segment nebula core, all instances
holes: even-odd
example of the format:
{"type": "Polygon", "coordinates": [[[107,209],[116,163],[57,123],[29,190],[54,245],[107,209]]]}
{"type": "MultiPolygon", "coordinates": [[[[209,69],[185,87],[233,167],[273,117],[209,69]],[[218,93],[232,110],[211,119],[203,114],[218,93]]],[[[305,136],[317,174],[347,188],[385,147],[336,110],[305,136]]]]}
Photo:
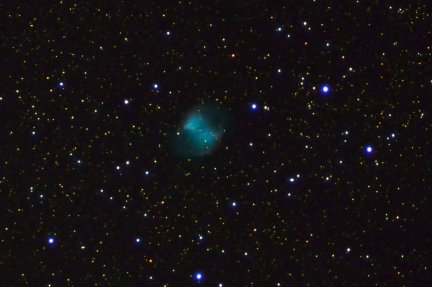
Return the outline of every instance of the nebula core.
{"type": "Polygon", "coordinates": [[[177,133],[174,143],[175,150],[178,155],[186,157],[192,157],[208,155],[212,153],[220,142],[225,131],[226,121],[226,115],[216,107],[204,106],[195,109],[187,115],[185,119],[181,125],[181,129],[177,133]]]}

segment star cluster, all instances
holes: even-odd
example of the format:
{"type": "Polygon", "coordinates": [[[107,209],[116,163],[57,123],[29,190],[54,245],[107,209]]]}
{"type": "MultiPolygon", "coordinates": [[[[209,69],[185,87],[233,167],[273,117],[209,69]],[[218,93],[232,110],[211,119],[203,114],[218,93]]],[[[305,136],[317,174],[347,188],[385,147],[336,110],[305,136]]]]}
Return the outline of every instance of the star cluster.
{"type": "Polygon", "coordinates": [[[106,1],[100,4],[92,1],[6,2],[0,4],[2,29],[1,39],[0,140],[0,286],[414,286],[432,286],[430,255],[432,236],[430,218],[432,172],[430,91],[432,87],[431,9],[427,1],[406,1],[405,5],[390,1],[106,1]]]}

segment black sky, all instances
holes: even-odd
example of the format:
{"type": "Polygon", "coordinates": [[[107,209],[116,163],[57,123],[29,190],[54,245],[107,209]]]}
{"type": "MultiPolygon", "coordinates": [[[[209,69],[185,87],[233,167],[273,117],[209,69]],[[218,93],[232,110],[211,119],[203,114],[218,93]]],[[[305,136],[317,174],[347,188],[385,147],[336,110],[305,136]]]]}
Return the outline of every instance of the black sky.
{"type": "Polygon", "coordinates": [[[432,286],[430,255],[432,251],[431,199],[431,100],[431,5],[426,1],[409,1],[402,5],[395,1],[306,1],[94,1],[1,2],[0,8],[0,286],[416,286],[432,286]],[[214,109],[213,121],[225,123],[216,149],[199,156],[179,156],[173,147],[182,133],[182,124],[191,112],[204,105],[214,109]]]}

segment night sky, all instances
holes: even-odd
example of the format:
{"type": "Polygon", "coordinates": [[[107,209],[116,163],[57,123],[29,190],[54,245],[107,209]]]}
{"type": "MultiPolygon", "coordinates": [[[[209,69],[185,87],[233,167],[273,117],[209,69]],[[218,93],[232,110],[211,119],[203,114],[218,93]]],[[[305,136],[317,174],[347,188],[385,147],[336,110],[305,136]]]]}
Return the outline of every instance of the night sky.
{"type": "Polygon", "coordinates": [[[120,286],[212,286],[216,287],[269,286],[389,286],[432,287],[432,225],[431,95],[432,85],[432,4],[428,1],[406,1],[402,6],[395,1],[147,1],[1,1],[0,15],[0,286],[120,286]]]}

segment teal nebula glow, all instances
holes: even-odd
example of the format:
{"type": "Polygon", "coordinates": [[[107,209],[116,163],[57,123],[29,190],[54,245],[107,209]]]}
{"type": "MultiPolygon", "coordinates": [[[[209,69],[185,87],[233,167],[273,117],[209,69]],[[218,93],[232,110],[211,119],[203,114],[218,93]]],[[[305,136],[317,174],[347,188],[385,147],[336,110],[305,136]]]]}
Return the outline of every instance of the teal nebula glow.
{"type": "Polygon", "coordinates": [[[200,153],[212,150],[218,139],[218,134],[211,126],[205,118],[201,114],[191,115],[184,125],[184,132],[187,133],[188,137],[190,141],[194,146],[195,150],[200,153]]]}
{"type": "Polygon", "coordinates": [[[175,154],[179,156],[188,158],[205,156],[212,154],[220,143],[225,131],[227,119],[226,113],[220,108],[207,105],[199,106],[192,112],[187,115],[177,131],[172,142],[172,147],[175,154]]]}

